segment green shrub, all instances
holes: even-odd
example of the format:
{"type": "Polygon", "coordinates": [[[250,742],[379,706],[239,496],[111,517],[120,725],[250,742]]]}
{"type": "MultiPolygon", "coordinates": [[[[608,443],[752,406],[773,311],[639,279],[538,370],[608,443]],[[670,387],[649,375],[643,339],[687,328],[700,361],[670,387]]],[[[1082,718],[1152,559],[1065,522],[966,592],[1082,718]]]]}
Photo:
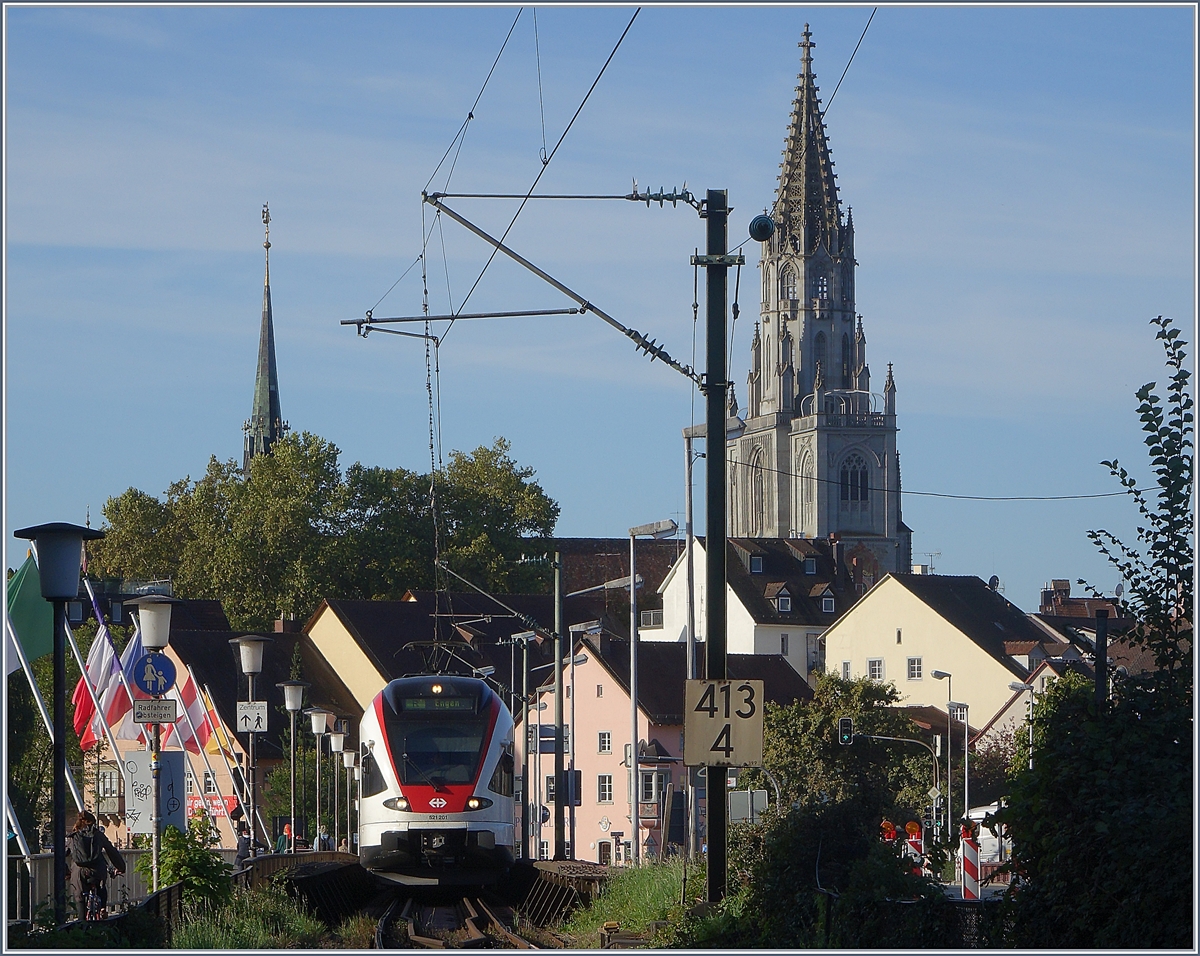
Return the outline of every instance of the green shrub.
{"type": "MultiPolygon", "coordinates": [[[[682,918],[681,894],[684,865],[682,859],[676,858],[662,863],[653,863],[618,870],[603,886],[598,896],[590,905],[575,912],[555,932],[567,938],[572,947],[590,948],[599,947],[599,931],[607,921],[619,922],[623,931],[637,934],[646,933],[654,921],[677,921],[682,918]]],[[[688,896],[692,897],[703,893],[705,874],[703,866],[688,865],[688,896]]]]}
{"type": "MultiPolygon", "coordinates": [[[[219,836],[206,815],[198,814],[189,820],[186,833],[182,833],[173,826],[168,826],[162,833],[159,856],[159,888],[182,882],[184,902],[218,905],[228,900],[232,889],[230,874],[232,869],[214,849],[220,844],[219,836]]],[[[153,863],[151,854],[143,854],[134,867],[151,884],[153,863]]]]}

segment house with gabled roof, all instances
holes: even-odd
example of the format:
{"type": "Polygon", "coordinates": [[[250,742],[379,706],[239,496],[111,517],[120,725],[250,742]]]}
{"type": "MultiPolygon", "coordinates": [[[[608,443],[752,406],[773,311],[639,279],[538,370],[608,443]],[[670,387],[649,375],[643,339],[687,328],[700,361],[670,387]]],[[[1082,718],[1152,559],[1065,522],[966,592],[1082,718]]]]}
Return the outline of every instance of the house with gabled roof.
{"type": "MultiPolygon", "coordinates": [[[[779,655],[799,674],[813,682],[824,667],[823,633],[859,596],[849,569],[843,564],[840,543],[832,540],[733,537],[727,542],[727,647],[730,654],[779,655]]],[[[687,606],[686,558],[681,555],[662,584],[663,606],[660,625],[643,615],[640,635],[644,641],[683,642],[686,638],[687,606]]],[[[705,540],[697,537],[693,554],[697,640],[703,641],[705,630],[705,540]]]]}
{"type": "MultiPolygon", "coordinates": [[[[583,634],[575,643],[575,653],[588,658],[574,667],[574,682],[564,684],[564,715],[569,725],[573,709],[574,758],[580,781],[579,804],[575,809],[574,858],[608,864],[624,864],[632,859],[631,800],[634,784],[630,764],[632,718],[629,693],[630,641],[603,628],[600,634],[583,634]]],[[[642,860],[659,856],[667,842],[682,846],[686,771],[682,763],[686,650],[681,643],[638,641],[638,800],[642,860]]],[[[553,854],[554,824],[553,746],[537,726],[531,726],[525,734],[517,734],[517,761],[523,760],[526,746],[531,753],[530,802],[548,812],[533,811],[531,853],[543,858],[553,854]]],[[[777,654],[729,654],[726,661],[730,680],[763,679],[765,699],[784,705],[813,697],[808,684],[777,654]]],[[[537,700],[546,710],[531,709],[530,720],[550,721],[554,712],[554,681],[549,675],[537,689],[537,700]]],[[[703,801],[698,801],[701,838],[704,822],[703,801]]]]}
{"type": "Polygon", "coordinates": [[[827,667],[847,678],[866,677],[895,683],[905,704],[945,708],[949,699],[969,705],[968,722],[982,727],[1013,696],[1008,684],[1027,681],[1043,645],[1053,639],[1026,614],[976,576],[889,574],[876,584],[825,633],[827,667]],[[931,677],[934,670],[950,673],[949,682],[931,677]]]}

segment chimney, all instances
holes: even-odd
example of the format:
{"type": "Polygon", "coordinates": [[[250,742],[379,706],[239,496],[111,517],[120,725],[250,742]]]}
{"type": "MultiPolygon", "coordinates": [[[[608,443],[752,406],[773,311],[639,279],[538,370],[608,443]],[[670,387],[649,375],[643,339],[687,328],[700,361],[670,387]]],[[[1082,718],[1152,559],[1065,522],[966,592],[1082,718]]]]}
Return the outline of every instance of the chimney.
{"type": "Polygon", "coordinates": [[[301,629],[301,625],[299,620],[293,617],[281,617],[274,622],[274,633],[300,633],[301,629]]]}

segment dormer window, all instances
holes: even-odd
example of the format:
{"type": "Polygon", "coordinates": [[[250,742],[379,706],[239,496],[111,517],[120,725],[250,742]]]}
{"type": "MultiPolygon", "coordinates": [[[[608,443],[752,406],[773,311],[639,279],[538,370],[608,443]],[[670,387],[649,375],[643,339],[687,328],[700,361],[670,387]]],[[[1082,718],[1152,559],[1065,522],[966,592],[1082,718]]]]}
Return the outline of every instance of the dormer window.
{"type": "Polygon", "coordinates": [[[763,574],[763,555],[751,555],[749,561],[750,573],[755,574],[763,574]]]}
{"type": "Polygon", "coordinates": [[[808,557],[804,559],[804,573],[807,575],[815,575],[817,572],[817,562],[815,557],[808,557]]]}
{"type": "Polygon", "coordinates": [[[780,613],[789,613],[792,609],[792,601],[790,596],[785,592],[781,592],[776,599],[777,609],[780,613]]]}
{"type": "Polygon", "coordinates": [[[835,600],[833,596],[826,596],[822,598],[822,609],[823,613],[835,613],[835,600]]]}

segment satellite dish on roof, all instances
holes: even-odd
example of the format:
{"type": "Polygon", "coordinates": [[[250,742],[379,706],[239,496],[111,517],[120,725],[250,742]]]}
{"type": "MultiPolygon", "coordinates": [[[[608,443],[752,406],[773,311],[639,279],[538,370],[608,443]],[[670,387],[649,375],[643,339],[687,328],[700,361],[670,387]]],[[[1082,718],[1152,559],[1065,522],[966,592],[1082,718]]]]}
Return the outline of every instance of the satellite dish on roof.
{"type": "Polygon", "coordinates": [[[995,591],[999,588],[1000,580],[997,575],[993,574],[990,578],[988,582],[988,586],[991,590],[995,591]]]}

